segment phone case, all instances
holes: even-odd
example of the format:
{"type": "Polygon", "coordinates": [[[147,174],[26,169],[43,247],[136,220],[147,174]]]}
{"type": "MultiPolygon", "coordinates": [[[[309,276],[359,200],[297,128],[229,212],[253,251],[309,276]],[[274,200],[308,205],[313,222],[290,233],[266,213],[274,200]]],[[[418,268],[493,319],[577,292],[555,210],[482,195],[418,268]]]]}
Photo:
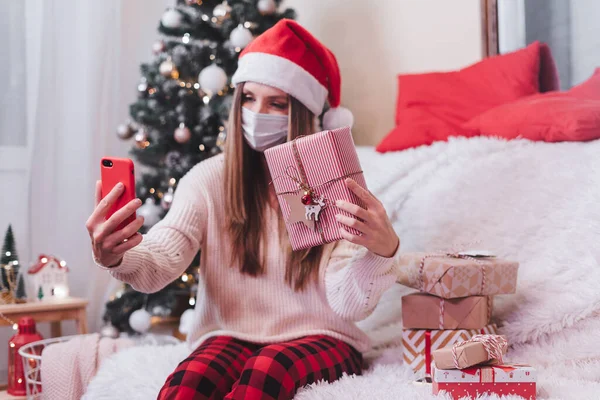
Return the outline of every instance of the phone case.
{"type": "MultiPolygon", "coordinates": [[[[120,182],[124,184],[125,188],[123,193],[112,206],[106,215],[106,219],[110,218],[113,214],[132,200],[136,198],[135,185],[134,165],[132,160],[124,158],[103,157],[101,163],[102,199],[120,182]],[[104,161],[112,162],[112,166],[106,166],[104,161]]],[[[121,223],[117,229],[121,229],[137,218],[135,212],[121,223]]]]}

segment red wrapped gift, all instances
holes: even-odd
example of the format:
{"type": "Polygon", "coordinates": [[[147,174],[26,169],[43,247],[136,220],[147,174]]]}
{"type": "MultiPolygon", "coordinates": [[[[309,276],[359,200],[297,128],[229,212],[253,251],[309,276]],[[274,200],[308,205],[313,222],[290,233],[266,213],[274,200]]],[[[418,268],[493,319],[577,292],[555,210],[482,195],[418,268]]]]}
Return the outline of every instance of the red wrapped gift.
{"type": "MultiPolygon", "coordinates": [[[[353,178],[360,186],[367,188],[351,134],[350,128],[341,128],[334,130],[321,132],[299,138],[266,150],[265,155],[279,203],[285,219],[288,233],[293,250],[309,248],[342,239],[338,230],[345,226],[336,221],[335,214],[342,214],[353,217],[335,206],[336,200],[344,200],[365,207],[364,203],[346,187],[345,178],[353,178]]],[[[346,228],[350,233],[359,234],[356,230],[346,228]]]]}
{"type": "Polygon", "coordinates": [[[461,370],[445,370],[437,369],[434,362],[432,368],[432,383],[433,393],[437,394],[443,391],[450,395],[452,399],[460,399],[466,397],[478,398],[481,394],[517,395],[529,400],[536,400],[536,371],[530,365],[516,364],[510,364],[474,367],[461,370]]]}

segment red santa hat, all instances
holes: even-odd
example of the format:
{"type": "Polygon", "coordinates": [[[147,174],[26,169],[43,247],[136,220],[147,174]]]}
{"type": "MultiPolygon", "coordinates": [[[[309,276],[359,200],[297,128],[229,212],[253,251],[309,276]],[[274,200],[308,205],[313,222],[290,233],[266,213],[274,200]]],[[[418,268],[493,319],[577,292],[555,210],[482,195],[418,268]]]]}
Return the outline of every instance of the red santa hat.
{"type": "Polygon", "coordinates": [[[276,87],[294,97],[316,115],[321,115],[327,99],[331,108],[323,117],[323,129],[332,129],[353,125],[353,115],[348,109],[340,107],[341,87],[341,78],[339,69],[335,55],[310,33],[295,21],[283,18],[278,23],[251,42],[240,55],[237,72],[233,75],[232,83],[236,84],[249,81],[276,87]]]}

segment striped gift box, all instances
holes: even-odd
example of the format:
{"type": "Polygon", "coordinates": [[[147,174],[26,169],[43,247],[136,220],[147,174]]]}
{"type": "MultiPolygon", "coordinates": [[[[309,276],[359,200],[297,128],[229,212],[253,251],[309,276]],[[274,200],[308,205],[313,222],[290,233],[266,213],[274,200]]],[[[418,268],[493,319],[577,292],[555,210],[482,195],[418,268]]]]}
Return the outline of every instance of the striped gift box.
{"type": "Polygon", "coordinates": [[[431,352],[435,350],[451,346],[456,342],[468,340],[475,335],[480,334],[497,334],[497,326],[494,324],[490,324],[481,329],[445,330],[403,329],[402,339],[403,351],[403,361],[410,366],[419,378],[431,375],[431,352]]]}
{"type": "MultiPolygon", "coordinates": [[[[360,186],[367,188],[349,127],[347,127],[334,130],[316,133],[270,148],[264,152],[284,218],[293,250],[304,249],[340,240],[339,229],[344,226],[335,219],[335,214],[351,215],[335,207],[336,200],[344,200],[364,207],[364,203],[346,187],[344,180],[348,177],[353,178],[360,186]],[[314,197],[323,196],[325,205],[318,214],[318,222],[313,215],[306,219],[304,212],[306,206],[301,203],[301,197],[304,193],[300,180],[314,191],[314,197]],[[294,220],[289,216],[302,214],[302,220],[294,220]],[[296,208],[296,214],[292,214],[292,207],[296,208]]],[[[346,229],[352,233],[359,234],[356,230],[346,229]]]]}

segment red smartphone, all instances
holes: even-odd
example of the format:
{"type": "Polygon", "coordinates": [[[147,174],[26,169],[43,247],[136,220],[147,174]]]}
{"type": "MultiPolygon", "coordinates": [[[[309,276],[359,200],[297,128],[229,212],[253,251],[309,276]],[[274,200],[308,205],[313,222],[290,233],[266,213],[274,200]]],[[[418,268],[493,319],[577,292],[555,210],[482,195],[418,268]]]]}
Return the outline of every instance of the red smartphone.
{"type": "MultiPolygon", "coordinates": [[[[102,184],[101,197],[104,198],[120,181],[124,186],[124,192],[117,200],[106,215],[106,219],[110,218],[114,213],[136,198],[134,166],[132,159],[125,158],[103,157],[101,161],[101,180],[102,184]]],[[[136,219],[136,213],[134,212],[125,220],[119,225],[117,229],[121,229],[136,219]]]]}

